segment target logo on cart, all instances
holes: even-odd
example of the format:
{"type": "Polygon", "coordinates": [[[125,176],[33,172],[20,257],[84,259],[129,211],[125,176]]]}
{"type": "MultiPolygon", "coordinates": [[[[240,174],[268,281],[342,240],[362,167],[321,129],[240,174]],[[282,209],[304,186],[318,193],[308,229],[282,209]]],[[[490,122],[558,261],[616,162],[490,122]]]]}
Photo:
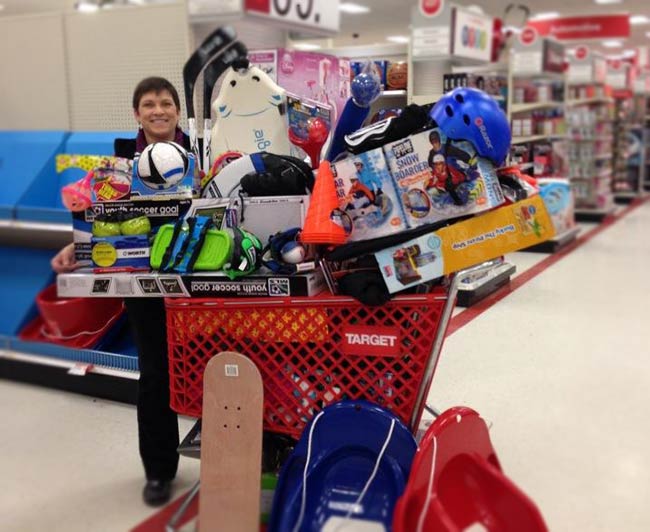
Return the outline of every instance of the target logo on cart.
{"type": "Polygon", "coordinates": [[[341,345],[341,353],[350,355],[369,354],[377,356],[397,356],[400,352],[401,336],[400,329],[396,327],[364,326],[348,326],[343,328],[343,337],[341,345]]]}

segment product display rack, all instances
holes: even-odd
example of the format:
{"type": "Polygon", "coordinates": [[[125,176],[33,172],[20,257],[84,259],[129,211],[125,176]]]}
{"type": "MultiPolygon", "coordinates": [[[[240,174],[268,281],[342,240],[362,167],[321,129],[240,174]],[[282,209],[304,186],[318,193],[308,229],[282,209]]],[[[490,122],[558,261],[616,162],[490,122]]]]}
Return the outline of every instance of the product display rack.
{"type": "MultiPolygon", "coordinates": [[[[526,54],[524,47],[511,50],[508,72],[507,113],[512,131],[511,163],[515,162],[521,171],[539,179],[567,179],[568,169],[565,155],[567,148],[567,79],[565,73],[547,70],[543,64],[530,65],[518,58],[517,54],[526,54]],[[521,71],[522,65],[532,70],[521,71]]],[[[561,232],[552,239],[542,244],[523,250],[536,252],[553,253],[574,241],[580,231],[571,220],[571,226],[561,232]]]]}
{"type": "Polygon", "coordinates": [[[606,85],[597,83],[576,83],[569,86],[570,97],[567,103],[569,128],[569,169],[571,185],[575,195],[576,207],[575,211],[577,220],[600,221],[614,212],[614,203],[611,191],[612,173],[612,158],[614,151],[614,137],[613,126],[614,100],[608,96],[606,85]]]}
{"type": "Polygon", "coordinates": [[[55,156],[59,153],[112,153],[113,138],[125,135],[121,132],[85,133],[62,133],[52,142],[49,137],[53,134],[40,132],[21,132],[15,135],[9,132],[4,142],[13,143],[12,153],[18,154],[27,148],[34,165],[22,164],[23,177],[18,182],[25,184],[19,194],[10,195],[6,191],[1,199],[6,207],[0,220],[0,245],[3,254],[0,264],[5,301],[5,309],[0,332],[0,377],[128,403],[135,403],[138,376],[137,358],[124,316],[112,323],[103,335],[99,335],[94,348],[78,348],[72,346],[88,344],[74,340],[66,344],[48,342],[42,332],[43,322],[39,324],[35,298],[54,278],[49,261],[55,253],[74,239],[69,213],[60,205],[59,191],[62,175],[55,172],[55,156]]]}
{"type": "Polygon", "coordinates": [[[612,189],[616,203],[628,203],[644,195],[644,184],[646,172],[647,132],[645,125],[646,107],[646,96],[642,94],[637,94],[631,97],[622,98],[615,98],[615,108],[614,137],[615,147],[614,151],[612,189]]]}

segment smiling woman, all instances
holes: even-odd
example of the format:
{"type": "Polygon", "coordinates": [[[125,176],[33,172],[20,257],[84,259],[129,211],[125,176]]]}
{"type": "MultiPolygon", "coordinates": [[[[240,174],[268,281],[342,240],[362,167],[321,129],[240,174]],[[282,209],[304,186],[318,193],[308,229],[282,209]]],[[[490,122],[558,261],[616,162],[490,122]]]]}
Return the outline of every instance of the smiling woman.
{"type": "Polygon", "coordinates": [[[133,108],[135,117],[143,131],[147,144],[154,142],[175,140],[177,127],[180,116],[180,100],[177,92],[171,83],[163,78],[155,77],[143,79],[137,86],[133,95],[133,108]]]}

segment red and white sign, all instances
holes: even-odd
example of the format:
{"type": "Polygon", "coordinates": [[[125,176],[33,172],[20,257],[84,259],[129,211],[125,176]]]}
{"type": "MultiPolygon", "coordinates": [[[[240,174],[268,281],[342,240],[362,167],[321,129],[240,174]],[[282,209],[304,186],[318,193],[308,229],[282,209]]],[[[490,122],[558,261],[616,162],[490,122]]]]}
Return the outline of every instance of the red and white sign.
{"type": "Polygon", "coordinates": [[[347,326],[342,329],[343,336],[340,348],[341,354],[352,355],[356,355],[365,354],[379,356],[398,356],[400,352],[401,333],[399,327],[361,326],[347,326]]]}
{"type": "Polygon", "coordinates": [[[419,9],[421,14],[426,17],[434,17],[438,15],[442,10],[444,6],[444,0],[419,0],[419,9]]]}
{"type": "Polygon", "coordinates": [[[541,36],[549,35],[561,40],[581,40],[611,38],[626,38],[630,36],[629,14],[619,14],[617,15],[601,15],[559,18],[544,20],[528,20],[527,25],[536,29],[541,36]]]}
{"type": "Polygon", "coordinates": [[[587,46],[581,45],[575,49],[575,57],[580,60],[584,60],[588,57],[589,53],[589,50],[587,46]]]}
{"type": "Polygon", "coordinates": [[[283,27],[290,29],[308,29],[316,33],[329,34],[338,32],[340,24],[339,0],[245,0],[244,5],[245,14],[263,17],[283,27]]]}
{"type": "Polygon", "coordinates": [[[527,46],[532,45],[536,41],[538,37],[538,33],[536,29],[530,26],[523,28],[519,35],[519,40],[522,45],[527,46]]]}

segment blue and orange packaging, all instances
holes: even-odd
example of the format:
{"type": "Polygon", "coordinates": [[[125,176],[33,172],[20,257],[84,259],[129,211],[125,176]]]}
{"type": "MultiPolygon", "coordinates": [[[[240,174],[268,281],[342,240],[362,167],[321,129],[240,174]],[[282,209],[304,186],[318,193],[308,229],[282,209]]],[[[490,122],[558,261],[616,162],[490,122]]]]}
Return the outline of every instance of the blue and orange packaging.
{"type": "Polygon", "coordinates": [[[397,189],[408,226],[413,227],[479,213],[497,207],[503,203],[504,199],[493,164],[486,159],[478,157],[471,143],[464,141],[455,141],[447,142],[447,137],[437,127],[388,144],[383,147],[388,166],[397,189]],[[449,189],[453,191],[462,204],[456,203],[449,189]]]}
{"type": "Polygon", "coordinates": [[[356,241],[379,237],[399,232],[407,228],[406,221],[394,183],[389,171],[381,147],[355,156],[350,156],[331,165],[331,169],[335,179],[336,190],[340,208],[334,211],[333,218],[336,222],[341,224],[346,231],[349,241],[356,241]]]}

